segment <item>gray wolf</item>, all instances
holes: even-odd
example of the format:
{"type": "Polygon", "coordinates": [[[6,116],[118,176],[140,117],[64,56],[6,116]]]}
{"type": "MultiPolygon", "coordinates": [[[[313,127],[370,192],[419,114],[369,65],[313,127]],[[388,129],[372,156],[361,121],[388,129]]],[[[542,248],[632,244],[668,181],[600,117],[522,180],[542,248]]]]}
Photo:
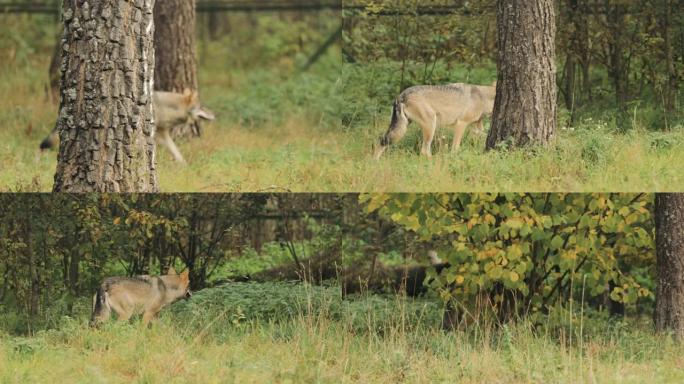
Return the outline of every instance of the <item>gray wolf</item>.
{"type": "Polygon", "coordinates": [[[93,299],[93,310],[90,325],[94,327],[109,319],[112,311],[116,312],[119,321],[126,321],[136,314],[143,314],[143,323],[148,324],[160,311],[164,307],[180,299],[191,297],[189,274],[187,270],[179,275],[171,267],[166,275],[155,277],[145,275],[133,277],[110,277],[103,281],[93,299]]]}
{"type": "MultiPolygon", "coordinates": [[[[215,119],[214,114],[201,106],[199,102],[198,93],[194,91],[187,90],[183,93],[179,93],[155,91],[153,97],[156,127],[155,138],[156,142],[169,150],[176,161],[185,163],[185,160],[171,137],[172,131],[183,126],[189,126],[198,127],[199,121],[204,120],[210,121],[215,119]]],[[[51,133],[40,143],[40,150],[50,149],[58,145],[59,141],[59,135],[56,126],[51,133]]]]}
{"type": "Polygon", "coordinates": [[[431,147],[437,126],[452,126],[454,130],[453,144],[451,148],[452,152],[457,151],[460,145],[466,127],[475,122],[481,131],[483,116],[491,116],[493,109],[496,91],[496,83],[491,86],[472,85],[461,83],[454,83],[444,85],[422,85],[411,87],[403,91],[396,99],[394,103],[391,121],[388,131],[380,138],[374,152],[374,158],[379,159],[385,151],[389,145],[396,143],[404,136],[411,121],[416,122],[423,130],[423,140],[421,154],[431,157],[431,147]]]}

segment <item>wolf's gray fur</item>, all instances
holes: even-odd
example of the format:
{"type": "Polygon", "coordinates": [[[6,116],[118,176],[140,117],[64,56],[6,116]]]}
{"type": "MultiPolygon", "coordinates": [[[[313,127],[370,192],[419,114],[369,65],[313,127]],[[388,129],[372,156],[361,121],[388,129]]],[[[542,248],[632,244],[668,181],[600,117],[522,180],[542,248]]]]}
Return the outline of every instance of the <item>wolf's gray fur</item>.
{"type": "MultiPolygon", "coordinates": [[[[184,163],[185,161],[170,135],[172,130],[179,126],[186,126],[195,125],[201,120],[215,120],[214,114],[200,105],[197,93],[187,90],[183,93],[155,91],[153,95],[153,99],[155,111],[155,121],[156,125],[155,138],[156,142],[166,147],[171,153],[174,159],[179,162],[184,163]]],[[[51,133],[40,143],[40,150],[50,149],[58,145],[59,141],[59,134],[56,126],[51,133]]]]}
{"type": "Polygon", "coordinates": [[[423,141],[421,154],[431,157],[431,146],[437,126],[453,126],[455,133],[451,151],[456,151],[460,147],[461,140],[467,126],[475,122],[481,130],[483,116],[490,116],[493,108],[496,90],[495,86],[484,86],[459,83],[453,83],[444,85],[421,85],[408,88],[399,95],[394,102],[391,122],[388,131],[381,137],[375,151],[374,156],[377,160],[384,152],[388,146],[398,141],[404,136],[411,121],[415,121],[421,126],[423,133],[423,141]]]}
{"type": "Polygon", "coordinates": [[[167,275],[155,277],[145,275],[134,277],[113,277],[105,279],[100,286],[93,299],[93,310],[90,322],[91,326],[96,326],[110,318],[112,311],[116,312],[118,319],[124,322],[137,313],[143,312],[143,323],[148,324],[164,306],[182,298],[188,298],[191,294],[189,288],[189,274],[187,270],[179,276],[171,267],[167,275]]]}

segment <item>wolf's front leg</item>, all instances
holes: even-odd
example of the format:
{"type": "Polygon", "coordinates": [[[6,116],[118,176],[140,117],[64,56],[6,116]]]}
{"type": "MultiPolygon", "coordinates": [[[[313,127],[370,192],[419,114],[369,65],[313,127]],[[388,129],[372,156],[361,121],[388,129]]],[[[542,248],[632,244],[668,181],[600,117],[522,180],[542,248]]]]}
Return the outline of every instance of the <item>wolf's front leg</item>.
{"type": "Polygon", "coordinates": [[[149,310],[151,311],[146,311],[144,312],[142,321],[144,325],[149,326],[150,326],[151,321],[155,318],[158,312],[159,311],[153,311],[149,310]]]}
{"type": "Polygon", "coordinates": [[[421,121],[420,124],[422,128],[423,132],[423,141],[421,150],[421,154],[431,158],[431,147],[434,137],[436,130],[437,122],[437,118],[434,113],[427,121],[421,121]]]}
{"type": "Polygon", "coordinates": [[[454,126],[454,134],[451,152],[457,152],[460,147],[461,142],[465,131],[468,124],[463,122],[464,121],[458,121],[454,126]]]}
{"type": "Polygon", "coordinates": [[[156,135],[157,143],[164,145],[171,153],[174,159],[178,162],[184,164],[186,163],[184,159],[179,150],[170,136],[168,130],[164,130],[162,131],[158,131],[156,135]]]}

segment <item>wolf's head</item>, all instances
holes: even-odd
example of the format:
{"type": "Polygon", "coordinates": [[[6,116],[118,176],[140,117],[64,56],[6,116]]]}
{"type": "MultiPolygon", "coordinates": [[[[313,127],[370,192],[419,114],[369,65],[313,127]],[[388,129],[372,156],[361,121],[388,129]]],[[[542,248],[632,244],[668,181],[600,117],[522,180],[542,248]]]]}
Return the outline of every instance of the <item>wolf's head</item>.
{"type": "Polygon", "coordinates": [[[188,112],[187,118],[184,125],[189,125],[193,127],[193,133],[197,136],[201,136],[201,128],[200,123],[202,120],[211,121],[215,120],[215,115],[210,111],[202,107],[199,100],[199,96],[198,92],[189,89],[185,89],[182,95],[184,103],[188,112]]]}
{"type": "Polygon", "coordinates": [[[189,270],[185,270],[182,274],[178,275],[174,268],[170,267],[166,275],[160,277],[163,281],[166,287],[166,293],[170,300],[171,301],[175,301],[181,299],[189,299],[192,295],[190,289],[189,270]]]}

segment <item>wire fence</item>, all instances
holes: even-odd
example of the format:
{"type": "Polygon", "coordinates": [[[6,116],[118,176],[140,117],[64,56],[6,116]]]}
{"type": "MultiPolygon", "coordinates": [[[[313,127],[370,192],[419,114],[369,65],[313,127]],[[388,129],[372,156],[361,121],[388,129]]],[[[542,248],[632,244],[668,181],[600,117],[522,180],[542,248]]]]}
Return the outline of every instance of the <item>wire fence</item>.
{"type": "MultiPolygon", "coordinates": [[[[307,1],[293,0],[264,0],[258,1],[236,0],[201,0],[197,2],[197,12],[240,12],[291,11],[317,11],[329,9],[342,9],[342,5],[340,0],[311,0],[307,1]]],[[[11,2],[7,1],[0,1],[0,14],[5,13],[16,13],[55,14],[59,12],[60,2],[56,1],[29,1],[23,2],[15,1],[11,2]]]]}

